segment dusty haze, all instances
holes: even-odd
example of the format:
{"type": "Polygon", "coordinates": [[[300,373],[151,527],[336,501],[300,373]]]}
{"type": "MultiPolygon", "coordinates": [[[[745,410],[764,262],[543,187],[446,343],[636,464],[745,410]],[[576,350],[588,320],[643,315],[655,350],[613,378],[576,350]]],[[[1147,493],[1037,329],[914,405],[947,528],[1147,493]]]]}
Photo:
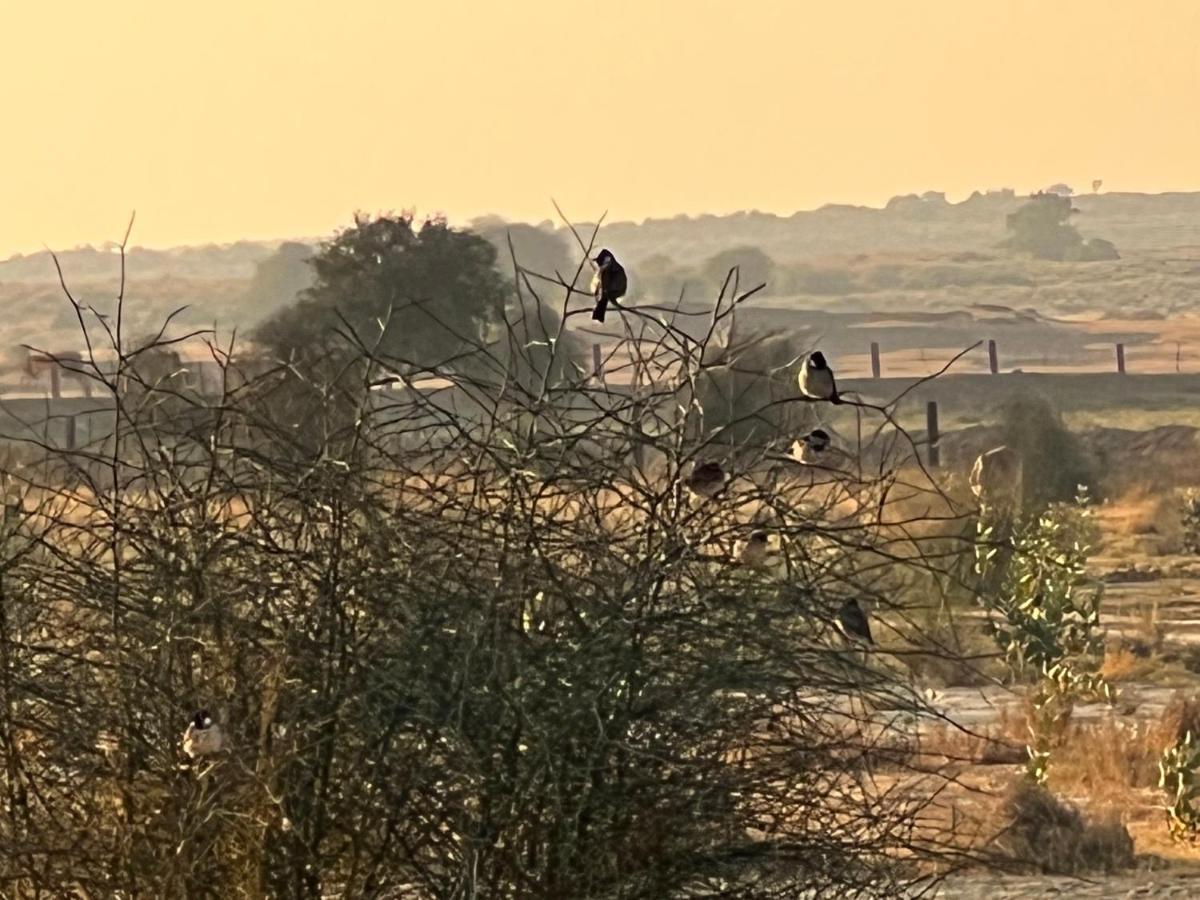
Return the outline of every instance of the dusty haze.
{"type": "Polygon", "coordinates": [[[1200,7],[1186,0],[1125,4],[1085,2],[753,2],[738,6],[692,0],[577,5],[545,0],[464,8],[367,0],[341,7],[312,3],[211,3],[200,9],[137,1],[104,8],[77,1],[53,8],[27,2],[6,4],[0,36],[0,83],[5,84],[0,177],[0,255],[118,238],[131,207],[139,211],[136,242],[151,246],[328,233],[358,207],[440,209],[459,220],[487,212],[536,222],[550,214],[551,195],[581,218],[607,209],[616,219],[749,209],[786,213],[831,202],[881,204],[896,193],[937,188],[954,199],[988,186],[1031,190],[1062,179],[1079,187],[1101,177],[1111,190],[1195,189],[1200,136],[1196,115],[1200,7]]]}

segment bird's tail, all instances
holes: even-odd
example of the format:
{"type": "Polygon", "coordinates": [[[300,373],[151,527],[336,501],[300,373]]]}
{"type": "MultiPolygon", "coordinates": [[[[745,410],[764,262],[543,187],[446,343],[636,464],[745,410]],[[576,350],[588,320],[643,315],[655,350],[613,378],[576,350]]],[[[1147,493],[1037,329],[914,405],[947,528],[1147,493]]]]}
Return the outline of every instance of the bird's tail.
{"type": "Polygon", "coordinates": [[[600,299],[597,303],[593,312],[592,319],[599,322],[604,322],[607,304],[608,301],[604,299],[600,299]]]}

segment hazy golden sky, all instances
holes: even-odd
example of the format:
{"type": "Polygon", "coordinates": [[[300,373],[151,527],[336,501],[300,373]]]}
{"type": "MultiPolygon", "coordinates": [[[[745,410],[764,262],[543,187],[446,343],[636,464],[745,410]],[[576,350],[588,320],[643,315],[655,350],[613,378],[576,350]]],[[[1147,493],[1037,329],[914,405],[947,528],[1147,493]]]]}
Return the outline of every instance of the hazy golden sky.
{"type": "Polygon", "coordinates": [[[882,203],[892,194],[938,188],[956,197],[987,187],[1035,188],[1062,179],[1081,187],[1100,177],[1108,190],[1159,190],[1200,188],[1200,0],[665,0],[579,3],[572,0],[342,0],[211,0],[203,3],[0,0],[0,254],[118,238],[131,208],[139,214],[133,242],[148,245],[323,234],[346,222],[355,208],[444,210],[456,220],[489,211],[531,221],[553,216],[552,195],[578,220],[605,211],[614,219],[754,208],[785,213],[829,202],[882,203]]]}

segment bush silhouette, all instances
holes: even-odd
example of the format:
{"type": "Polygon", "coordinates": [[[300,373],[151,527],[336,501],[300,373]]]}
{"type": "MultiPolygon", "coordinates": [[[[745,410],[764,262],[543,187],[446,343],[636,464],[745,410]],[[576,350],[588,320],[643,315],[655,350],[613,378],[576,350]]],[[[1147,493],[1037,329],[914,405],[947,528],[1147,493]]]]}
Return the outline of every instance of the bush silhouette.
{"type": "Polygon", "coordinates": [[[1054,193],[1039,193],[1034,195],[1015,212],[1006,217],[1007,228],[1011,233],[1005,245],[1019,252],[1028,253],[1037,259],[1060,261],[1090,261],[1116,259],[1120,257],[1112,243],[1101,239],[1084,240],[1070,221],[1070,217],[1079,211],[1072,207],[1069,195],[1054,193]]]}
{"type": "Polygon", "coordinates": [[[1096,479],[1095,465],[1075,435],[1071,433],[1050,401],[1038,394],[1028,393],[1015,396],[1001,407],[1000,416],[1004,444],[1017,450],[1021,455],[1023,467],[1023,507],[1030,511],[1038,510],[1051,503],[1071,501],[1076,497],[1078,485],[1087,485],[1095,497],[1096,479]]]}

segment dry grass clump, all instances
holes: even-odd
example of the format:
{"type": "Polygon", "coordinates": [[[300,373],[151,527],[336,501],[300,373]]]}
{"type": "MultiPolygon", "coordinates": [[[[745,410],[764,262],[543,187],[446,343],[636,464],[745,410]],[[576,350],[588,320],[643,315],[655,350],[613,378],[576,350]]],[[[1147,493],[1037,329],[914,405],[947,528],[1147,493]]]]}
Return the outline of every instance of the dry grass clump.
{"type": "Polygon", "coordinates": [[[1067,728],[1050,766],[1050,782],[1061,792],[1097,800],[1118,801],[1137,791],[1156,788],[1158,781],[1158,763],[1165,748],[1175,743],[1188,731],[1200,734],[1200,696],[1177,693],[1158,719],[1123,719],[1110,715],[1097,723],[1075,722],[1067,728]]]}
{"type": "Polygon", "coordinates": [[[1163,658],[1164,627],[1160,617],[1158,603],[1141,604],[1132,611],[1133,622],[1122,637],[1106,644],[1100,672],[1109,682],[1133,681],[1155,681],[1169,666],[1169,661],[1163,658]]]}
{"type": "Polygon", "coordinates": [[[1200,695],[1177,692],[1164,711],[1160,721],[1167,739],[1163,747],[1180,739],[1189,731],[1194,735],[1200,734],[1200,695]]]}
{"type": "Polygon", "coordinates": [[[1073,806],[1059,800],[1048,790],[1026,779],[1018,779],[1005,795],[1001,812],[1008,825],[997,837],[996,846],[1001,854],[1018,866],[1040,872],[1073,875],[1095,872],[1109,873],[1130,867],[1134,862],[1133,840],[1124,825],[1115,820],[1090,822],[1073,806]]]}
{"type": "Polygon", "coordinates": [[[1171,489],[1159,490],[1140,484],[1130,488],[1118,498],[1100,507],[1097,514],[1098,520],[1109,543],[1126,544],[1136,548],[1137,552],[1158,556],[1180,553],[1183,545],[1183,529],[1180,498],[1177,492],[1171,489]]]}
{"type": "Polygon", "coordinates": [[[1117,643],[1109,643],[1106,647],[1100,670],[1101,676],[1110,683],[1115,683],[1144,680],[1149,671],[1156,668],[1158,664],[1148,652],[1143,652],[1141,645],[1121,642],[1117,643]]]}
{"type": "Polygon", "coordinates": [[[990,683],[1002,673],[1002,662],[995,650],[995,645],[979,622],[966,617],[951,618],[932,615],[919,619],[903,630],[903,654],[898,657],[908,669],[918,683],[933,687],[976,687],[990,683]]]}
{"type": "Polygon", "coordinates": [[[1157,782],[1157,765],[1163,749],[1171,740],[1167,735],[1172,729],[1167,721],[1125,720],[1106,718],[1099,723],[1078,723],[1068,729],[1061,745],[1051,762],[1049,773],[1050,782],[1062,792],[1097,800],[1117,800],[1135,790],[1153,787],[1157,782]]]}
{"type": "Polygon", "coordinates": [[[1025,763],[1029,757],[1024,745],[1028,734],[1024,717],[1012,706],[1000,707],[997,720],[988,729],[977,731],[942,721],[931,728],[922,736],[918,751],[921,764],[964,763],[983,765],[1013,765],[1025,763]]]}

